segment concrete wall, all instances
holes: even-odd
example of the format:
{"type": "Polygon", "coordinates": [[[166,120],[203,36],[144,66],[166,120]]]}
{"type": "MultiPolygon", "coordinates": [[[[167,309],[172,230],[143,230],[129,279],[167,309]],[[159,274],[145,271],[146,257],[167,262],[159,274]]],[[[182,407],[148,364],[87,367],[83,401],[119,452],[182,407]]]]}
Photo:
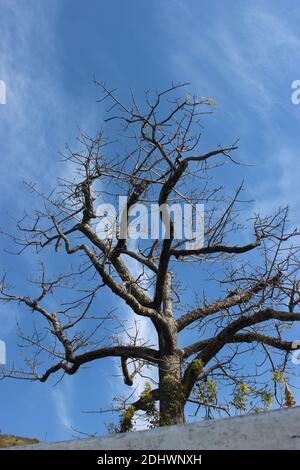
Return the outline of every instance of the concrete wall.
{"type": "Polygon", "coordinates": [[[300,449],[300,407],[262,413],[190,424],[166,427],[157,429],[104,437],[34,445],[19,447],[14,449],[79,449],[86,450],[90,449],[99,450],[130,450],[134,449],[143,450],[203,450],[232,449],[236,450],[243,449],[300,449]]]}

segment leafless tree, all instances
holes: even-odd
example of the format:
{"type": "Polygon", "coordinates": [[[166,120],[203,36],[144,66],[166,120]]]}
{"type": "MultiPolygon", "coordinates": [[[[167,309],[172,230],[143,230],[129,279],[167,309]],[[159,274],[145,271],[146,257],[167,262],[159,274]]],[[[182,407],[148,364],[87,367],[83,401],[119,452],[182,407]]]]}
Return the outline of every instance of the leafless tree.
{"type": "Polygon", "coordinates": [[[158,374],[149,378],[157,385],[146,390],[137,400],[134,393],[114,408],[122,412],[121,430],[131,429],[134,414],[143,411],[157,418],[156,425],[184,423],[186,405],[209,418],[215,415],[256,410],[270,406],[273,395],[279,405],[294,405],[291,389],[295,369],[289,357],[293,348],[294,322],[300,322],[297,232],[289,227],[288,208],[281,208],[271,215],[246,216],[243,183],[235,190],[215,182],[224,164],[240,165],[236,158],[237,143],[202,152],[202,122],[214,104],[213,100],[194,96],[187,92],[188,84],[173,85],[163,92],[147,92],[141,106],[132,93],[129,106],[125,104],[105,84],[96,82],[101,92],[101,103],[110,102],[103,126],[95,138],[81,132],[79,151],[68,147],[64,159],[68,176],[59,179],[56,190],[49,194],[40,192],[36,185],[28,184],[42,201],[38,209],[22,218],[12,239],[19,246],[18,253],[31,249],[35,255],[44,259],[39,277],[32,280],[37,293],[32,297],[15,293],[4,276],[1,287],[1,297],[4,302],[15,302],[28,308],[34,314],[34,326],[30,333],[19,332],[23,341],[34,349],[26,360],[29,370],[13,368],[2,371],[4,376],[44,382],[54,374],[71,375],[87,364],[108,357],[118,357],[125,384],[132,387],[137,379],[156,367],[158,374]],[[159,205],[161,221],[168,230],[157,240],[142,239],[133,245],[126,234],[116,238],[99,236],[97,206],[104,201],[116,203],[120,195],[127,196],[127,216],[139,203],[159,205]],[[174,203],[205,206],[204,246],[188,249],[185,239],[175,239],[174,219],[165,207],[174,203]],[[133,312],[131,328],[125,320],[121,308],[108,308],[105,300],[108,290],[133,312]],[[139,316],[151,321],[157,340],[154,344],[139,335],[139,316]],[[56,256],[60,273],[52,279],[46,266],[50,249],[56,256]],[[193,300],[185,291],[192,279],[198,289],[193,300]]]}

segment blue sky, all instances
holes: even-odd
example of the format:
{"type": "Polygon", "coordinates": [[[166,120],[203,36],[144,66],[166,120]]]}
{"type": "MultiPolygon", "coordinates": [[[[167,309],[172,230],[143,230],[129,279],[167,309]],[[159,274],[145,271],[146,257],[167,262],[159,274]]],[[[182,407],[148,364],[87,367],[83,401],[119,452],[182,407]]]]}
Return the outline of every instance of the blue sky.
{"type": "MultiPolygon", "coordinates": [[[[98,129],[103,116],[103,108],[95,102],[100,94],[91,81],[94,76],[119,90],[121,96],[127,98],[130,86],[139,95],[147,88],[157,89],[166,87],[173,81],[189,81],[198,95],[215,98],[219,104],[213,117],[206,121],[202,146],[209,148],[229,143],[240,137],[240,160],[256,165],[243,171],[249,195],[256,198],[251,210],[266,212],[280,205],[290,204],[292,222],[299,227],[300,207],[299,179],[300,107],[291,103],[291,83],[300,77],[300,9],[297,1],[286,1],[154,0],[113,0],[109,2],[92,0],[0,0],[0,79],[5,81],[7,89],[7,103],[0,106],[0,143],[1,175],[0,226],[13,229],[13,219],[33,205],[33,199],[25,190],[22,181],[38,181],[41,188],[51,188],[55,183],[55,175],[62,175],[65,170],[59,164],[59,154],[66,142],[73,143],[79,128],[91,131],[98,129]]],[[[121,381],[110,375],[105,382],[102,376],[114,370],[111,360],[105,360],[56,385],[10,381],[0,382],[0,429],[4,432],[32,436],[50,440],[72,438],[71,426],[86,432],[106,433],[104,423],[109,417],[83,414],[82,410],[108,405],[113,394],[122,389],[121,381]]],[[[22,309],[11,305],[0,307],[0,339],[6,340],[8,361],[19,360],[15,332],[16,319],[22,321],[22,309]]],[[[5,242],[1,240],[1,269],[7,271],[14,284],[19,287],[36,266],[32,257],[12,258],[2,251],[5,242]]],[[[243,173],[226,171],[226,179],[235,184],[243,173]]]]}

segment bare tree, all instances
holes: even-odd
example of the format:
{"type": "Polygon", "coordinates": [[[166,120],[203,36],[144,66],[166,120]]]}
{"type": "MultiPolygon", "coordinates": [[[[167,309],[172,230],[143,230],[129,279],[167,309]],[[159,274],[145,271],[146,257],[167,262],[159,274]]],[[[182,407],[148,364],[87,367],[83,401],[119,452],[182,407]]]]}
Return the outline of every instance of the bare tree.
{"type": "Polygon", "coordinates": [[[243,183],[235,190],[214,183],[223,163],[240,164],[232,155],[237,149],[236,143],[202,153],[200,140],[204,115],[209,114],[213,101],[186,93],[187,84],[174,85],[162,92],[147,93],[141,106],[132,94],[129,107],[102,83],[97,83],[101,90],[101,101],[110,102],[104,126],[94,138],[82,132],[78,152],[68,148],[64,156],[68,172],[73,168],[72,176],[60,178],[56,190],[50,194],[41,193],[34,184],[28,185],[41,199],[43,204],[32,214],[26,215],[17,223],[18,232],[12,238],[19,247],[18,254],[29,249],[49,262],[49,250],[56,254],[60,274],[52,278],[44,263],[37,279],[32,280],[37,293],[32,297],[15,293],[3,277],[0,296],[4,302],[15,302],[28,308],[34,314],[34,326],[30,333],[19,331],[20,337],[35,350],[26,359],[29,370],[12,368],[3,372],[4,376],[45,382],[52,374],[72,375],[86,364],[108,357],[118,357],[125,384],[131,386],[150,369],[157,368],[158,376],[150,375],[155,387],[148,385],[137,400],[134,392],[114,408],[122,412],[121,431],[131,429],[135,414],[143,410],[153,426],[185,422],[184,411],[188,402],[209,419],[216,414],[253,411],[269,406],[274,395],[279,406],[295,404],[290,387],[295,368],[288,358],[293,348],[293,324],[300,320],[300,303],[298,247],[294,241],[299,233],[289,228],[287,207],[269,216],[257,214],[245,222],[245,212],[240,211],[247,201],[242,201],[243,183]],[[133,246],[127,235],[100,237],[96,227],[100,218],[96,206],[105,200],[115,203],[120,195],[127,196],[126,221],[138,203],[158,205],[166,235],[154,240],[142,239],[133,246]],[[174,220],[167,204],[205,204],[205,230],[203,247],[186,248],[186,239],[176,239],[174,220]],[[133,312],[131,328],[123,320],[122,308],[108,310],[105,301],[108,290],[133,312]],[[150,319],[157,338],[155,345],[139,335],[139,324],[133,316],[150,319]],[[185,291],[190,281],[187,275],[199,280],[194,300],[185,291]]]}

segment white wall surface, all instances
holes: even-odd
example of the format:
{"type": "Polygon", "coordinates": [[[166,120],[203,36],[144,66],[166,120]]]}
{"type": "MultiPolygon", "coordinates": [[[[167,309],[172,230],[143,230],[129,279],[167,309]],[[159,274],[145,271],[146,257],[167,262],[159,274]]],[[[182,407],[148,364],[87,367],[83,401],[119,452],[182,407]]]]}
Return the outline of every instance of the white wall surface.
{"type": "Polygon", "coordinates": [[[292,408],[217,420],[181,425],[117,435],[78,440],[40,444],[14,448],[15,449],[79,449],[86,450],[90,449],[97,450],[130,450],[134,449],[141,450],[203,450],[232,449],[236,450],[243,449],[300,449],[300,407],[292,408]]]}

